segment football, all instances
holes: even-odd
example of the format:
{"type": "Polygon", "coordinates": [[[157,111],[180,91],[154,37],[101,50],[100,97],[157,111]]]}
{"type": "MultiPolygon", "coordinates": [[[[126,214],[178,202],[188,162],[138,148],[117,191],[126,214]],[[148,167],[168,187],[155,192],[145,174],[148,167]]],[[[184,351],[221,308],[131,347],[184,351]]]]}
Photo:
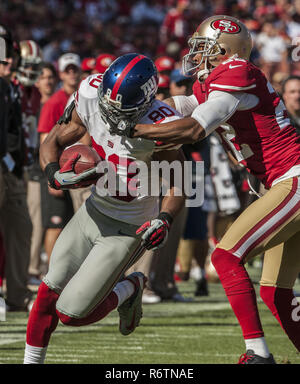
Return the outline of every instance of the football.
{"type": "Polygon", "coordinates": [[[71,158],[74,153],[79,153],[81,158],[75,163],[74,172],[78,174],[88,170],[96,166],[101,160],[99,155],[94,148],[86,145],[80,144],[76,144],[65,149],[62,153],[59,160],[59,164],[61,169],[67,161],[71,158]]]}

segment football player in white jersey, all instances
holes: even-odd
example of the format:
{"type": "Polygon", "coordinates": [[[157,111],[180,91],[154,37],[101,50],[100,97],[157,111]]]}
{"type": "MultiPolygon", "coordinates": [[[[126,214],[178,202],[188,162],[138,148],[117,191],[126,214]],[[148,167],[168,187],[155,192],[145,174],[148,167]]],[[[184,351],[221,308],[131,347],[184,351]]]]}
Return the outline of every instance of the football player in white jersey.
{"type": "Polygon", "coordinates": [[[125,271],[142,255],[145,249],[156,249],[165,243],[173,219],[183,206],[185,199],[183,195],[179,196],[172,181],[159,211],[158,196],[150,196],[146,193],[135,194],[130,191],[132,180],[139,177],[137,172],[128,171],[131,164],[142,162],[149,168],[152,160],[171,162],[177,160],[183,165],[184,158],[180,149],[174,146],[142,139],[128,139],[110,133],[110,125],[125,119],[146,123],[179,119],[179,113],[162,102],[155,99],[158,81],[156,68],[150,58],[137,54],[127,54],[114,61],[104,74],[92,75],[83,80],[72,102],[40,148],[40,162],[47,175],[51,187],[59,189],[80,187],[85,181],[96,177],[97,167],[76,175],[73,168],[80,157],[75,155],[61,170],[58,163],[59,154],[65,147],[74,144],[88,131],[94,148],[103,160],[113,165],[120,184],[125,184],[127,193],[116,193],[115,196],[102,193],[104,187],[97,183],[88,199],[76,213],[64,229],[57,241],[52,253],[48,272],[39,288],[37,298],[30,313],[28,321],[24,363],[43,363],[51,334],[56,329],[59,319],[66,325],[77,326],[90,324],[100,320],[117,307],[120,317],[119,330],[124,335],[129,335],[139,324],[142,314],[141,300],[146,278],[142,273],[136,272],[122,279],[125,271]]]}

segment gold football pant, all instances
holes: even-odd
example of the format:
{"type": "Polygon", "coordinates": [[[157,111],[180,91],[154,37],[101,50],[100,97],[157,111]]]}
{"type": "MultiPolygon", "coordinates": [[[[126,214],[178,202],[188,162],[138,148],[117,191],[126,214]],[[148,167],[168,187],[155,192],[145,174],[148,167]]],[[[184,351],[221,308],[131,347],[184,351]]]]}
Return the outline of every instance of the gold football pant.
{"type": "Polygon", "coordinates": [[[282,288],[292,288],[299,273],[300,269],[299,245],[300,241],[300,177],[294,177],[280,182],[271,188],[265,195],[254,202],[238,217],[225,234],[218,245],[218,247],[231,253],[245,262],[257,255],[264,253],[264,263],[261,280],[261,285],[270,286],[274,286],[282,288]]]}

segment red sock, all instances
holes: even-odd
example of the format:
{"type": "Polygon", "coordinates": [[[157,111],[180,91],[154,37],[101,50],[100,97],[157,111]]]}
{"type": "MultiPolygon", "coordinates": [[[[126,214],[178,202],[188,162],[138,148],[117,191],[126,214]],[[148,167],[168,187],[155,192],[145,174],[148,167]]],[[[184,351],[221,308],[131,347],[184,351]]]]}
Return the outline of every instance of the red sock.
{"type": "Polygon", "coordinates": [[[298,302],[296,298],[293,293],[292,289],[281,288],[270,286],[261,286],[260,291],[260,295],[263,300],[277,320],[290,339],[297,349],[300,352],[300,307],[298,302]]]}
{"type": "Polygon", "coordinates": [[[218,274],[228,299],[242,329],[244,339],[256,338],[264,336],[260,320],[257,306],[256,295],[253,285],[247,272],[243,264],[240,259],[229,252],[219,248],[216,248],[212,255],[211,260],[218,274]]]}
{"type": "Polygon", "coordinates": [[[53,332],[56,328],[58,323],[58,317],[56,313],[56,302],[59,296],[44,283],[42,282],[39,288],[38,292],[37,297],[30,312],[27,327],[26,341],[29,345],[37,347],[45,347],[48,345],[50,337],[53,332]]]}
{"type": "Polygon", "coordinates": [[[0,230],[0,287],[4,286],[3,285],[3,283],[5,268],[5,254],[4,241],[3,236],[0,230]]]}
{"type": "Polygon", "coordinates": [[[67,315],[61,313],[57,310],[57,315],[58,315],[63,324],[71,326],[81,326],[91,324],[96,322],[108,315],[111,311],[117,307],[118,303],[118,299],[117,295],[113,292],[111,292],[104,301],[97,305],[97,306],[90,314],[83,318],[73,318],[67,315]]]}

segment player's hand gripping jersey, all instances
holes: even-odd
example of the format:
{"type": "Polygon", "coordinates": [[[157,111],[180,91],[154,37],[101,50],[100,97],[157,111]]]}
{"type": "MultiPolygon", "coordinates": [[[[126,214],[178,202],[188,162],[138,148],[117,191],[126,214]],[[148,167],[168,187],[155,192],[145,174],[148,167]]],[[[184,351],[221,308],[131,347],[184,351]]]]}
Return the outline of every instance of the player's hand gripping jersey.
{"type": "Polygon", "coordinates": [[[218,94],[225,91],[238,98],[239,106],[234,111],[228,120],[216,129],[226,147],[232,151],[239,162],[246,166],[249,171],[263,182],[267,189],[279,181],[300,174],[300,139],[287,116],[287,112],[283,103],[263,74],[259,69],[246,60],[235,58],[226,61],[214,69],[202,85],[197,80],[194,85],[194,93],[199,104],[214,98],[216,103],[218,94]]]}
{"type": "MultiPolygon", "coordinates": [[[[159,205],[157,196],[148,196],[138,191],[128,189],[137,185],[134,179],[138,178],[137,172],[128,172],[128,167],[133,166],[134,162],[138,167],[139,161],[144,161],[150,170],[150,162],[155,151],[166,149],[174,149],[174,146],[158,143],[143,139],[131,139],[111,134],[108,128],[102,119],[98,104],[97,89],[102,80],[102,74],[96,74],[88,77],[82,81],[77,93],[75,95],[75,102],[76,110],[91,137],[93,146],[102,159],[110,163],[116,170],[121,193],[117,192],[115,196],[111,196],[107,195],[107,191],[104,187],[101,189],[98,184],[93,190],[91,200],[98,210],[108,216],[118,220],[133,224],[140,225],[146,221],[157,217],[159,205]]],[[[161,101],[155,100],[151,107],[141,120],[142,123],[168,122],[180,118],[180,114],[176,111],[161,101]]],[[[150,173],[149,171],[148,185],[151,185],[150,173]]]]}

